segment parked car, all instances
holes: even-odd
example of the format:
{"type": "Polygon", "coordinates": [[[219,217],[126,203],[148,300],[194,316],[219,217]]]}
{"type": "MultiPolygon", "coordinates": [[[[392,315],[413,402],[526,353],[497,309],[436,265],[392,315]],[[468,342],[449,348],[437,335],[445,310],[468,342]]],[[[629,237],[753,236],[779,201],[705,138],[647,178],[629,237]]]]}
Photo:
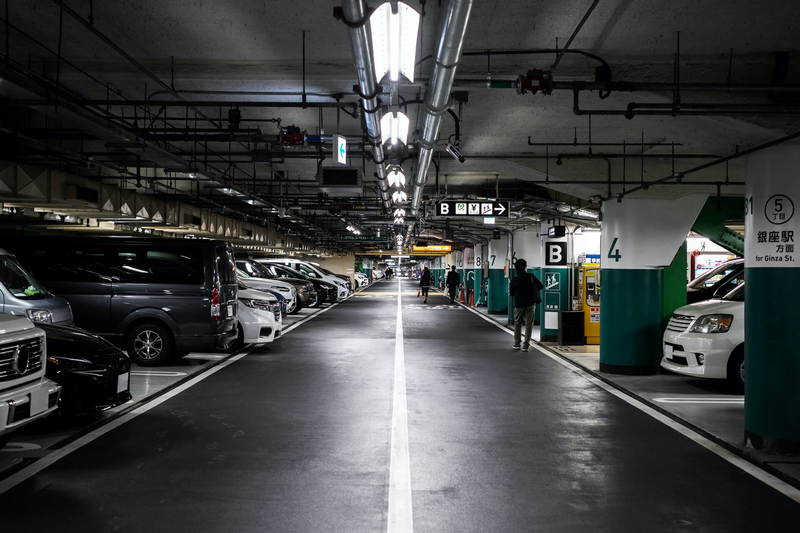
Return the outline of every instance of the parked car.
{"type": "Polygon", "coordinates": [[[336,301],[338,288],[335,284],[309,277],[302,273],[287,266],[278,264],[264,263],[257,263],[273,273],[278,279],[291,278],[298,279],[312,283],[317,294],[317,303],[312,307],[318,307],[323,303],[336,301]]]}
{"type": "Polygon", "coordinates": [[[311,263],[323,272],[328,275],[337,278],[343,282],[346,287],[348,291],[348,295],[353,293],[353,285],[352,281],[350,277],[342,274],[337,274],[315,263],[311,263]]]}
{"type": "Polygon", "coordinates": [[[723,298],[709,300],[681,307],[674,312],[663,335],[663,347],[664,353],[661,363],[661,367],[672,372],[690,376],[714,379],[726,379],[736,391],[744,391],[744,337],[745,327],[744,282],[740,284],[723,298]]]}
{"type": "Polygon", "coordinates": [[[51,323],[63,325],[71,325],[73,321],[72,311],[67,301],[50,293],[38,280],[22,267],[15,257],[5,250],[0,249],[0,293],[2,297],[0,304],[0,312],[13,315],[26,316],[34,322],[43,323],[51,323]]]}
{"type": "Polygon", "coordinates": [[[744,283],[744,259],[739,258],[728,261],[704,273],[691,282],[687,286],[687,302],[689,304],[713,298],[722,298],[739,284],[744,283]]]}
{"type": "Polygon", "coordinates": [[[354,278],[356,282],[358,288],[366,287],[370,282],[368,277],[363,273],[361,272],[354,272],[354,278]]]}
{"type": "Polygon", "coordinates": [[[61,390],[61,386],[45,377],[45,362],[47,347],[44,330],[36,327],[28,318],[6,314],[0,314],[0,449],[8,442],[11,432],[33,421],[47,416],[56,410],[61,390]]]}
{"type": "Polygon", "coordinates": [[[254,277],[241,270],[237,271],[237,279],[249,289],[266,290],[279,294],[286,300],[286,314],[295,314],[299,311],[297,291],[292,284],[279,280],[254,277]]]}
{"type": "Polygon", "coordinates": [[[226,241],[119,237],[25,237],[2,238],[3,245],[14,253],[21,264],[55,294],[67,300],[71,305],[76,326],[97,334],[125,349],[135,363],[146,366],[163,364],[176,355],[185,355],[192,351],[209,351],[230,341],[236,334],[236,269],[232,246],[226,241]]]}
{"type": "Polygon", "coordinates": [[[307,276],[334,284],[337,288],[337,299],[342,299],[349,296],[349,290],[346,283],[339,277],[325,273],[321,268],[306,261],[290,258],[273,258],[269,259],[257,259],[258,262],[266,264],[275,264],[287,266],[299,271],[307,276]]]}
{"type": "Polygon", "coordinates": [[[291,284],[297,290],[298,304],[295,312],[305,307],[315,307],[318,302],[318,296],[314,284],[308,281],[297,278],[283,277],[279,277],[262,264],[252,260],[241,260],[237,259],[236,264],[238,271],[244,271],[252,277],[277,280],[291,284]]]}
{"type": "Polygon", "coordinates": [[[220,348],[224,351],[234,351],[246,344],[259,344],[270,343],[280,337],[282,329],[282,318],[281,307],[277,297],[270,293],[257,290],[247,289],[244,284],[240,284],[238,293],[239,309],[237,316],[237,337],[228,345],[220,348]]]}
{"type": "Polygon", "coordinates": [[[61,385],[62,391],[59,407],[62,413],[70,415],[104,411],[127,402],[132,398],[130,391],[130,373],[131,363],[129,357],[118,348],[101,337],[83,329],[47,324],[38,325],[46,334],[47,350],[46,377],[61,385]]]}

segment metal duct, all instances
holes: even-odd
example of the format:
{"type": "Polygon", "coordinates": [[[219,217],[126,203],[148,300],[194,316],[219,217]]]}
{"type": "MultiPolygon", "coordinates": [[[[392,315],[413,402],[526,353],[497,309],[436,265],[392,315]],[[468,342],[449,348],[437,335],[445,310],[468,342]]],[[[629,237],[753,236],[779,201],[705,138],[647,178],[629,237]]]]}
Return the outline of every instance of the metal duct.
{"type": "Polygon", "coordinates": [[[347,20],[353,23],[364,20],[366,22],[356,27],[349,26],[354,59],[358,80],[358,84],[363,103],[365,124],[372,148],[373,158],[376,163],[379,190],[384,207],[388,212],[391,206],[391,200],[384,161],[385,156],[381,141],[380,122],[382,116],[377,97],[377,84],[374,77],[374,69],[371,49],[369,45],[369,37],[364,2],[360,0],[342,0],[342,11],[347,20]]]}
{"type": "Polygon", "coordinates": [[[424,186],[427,181],[427,173],[438,136],[443,116],[450,107],[450,96],[457,67],[460,61],[466,29],[472,5],[472,0],[449,0],[436,48],[435,61],[436,62],[424,100],[423,121],[421,132],[419,155],[414,180],[414,188],[410,214],[416,215],[421,199],[424,186]]]}

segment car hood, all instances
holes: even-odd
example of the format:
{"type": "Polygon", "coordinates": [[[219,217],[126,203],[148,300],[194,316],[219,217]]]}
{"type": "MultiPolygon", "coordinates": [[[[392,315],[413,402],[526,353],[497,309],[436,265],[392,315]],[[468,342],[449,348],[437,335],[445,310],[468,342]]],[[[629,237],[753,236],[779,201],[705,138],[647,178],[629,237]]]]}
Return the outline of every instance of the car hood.
{"type": "Polygon", "coordinates": [[[713,314],[743,314],[744,310],[744,302],[731,301],[716,299],[712,299],[688,305],[681,307],[674,311],[675,314],[697,316],[713,314]]]}
{"type": "Polygon", "coordinates": [[[249,288],[252,289],[271,288],[280,287],[289,289],[293,288],[293,285],[289,283],[281,281],[262,278],[248,277],[250,278],[239,278],[239,281],[249,288]]]}
{"type": "Polygon", "coordinates": [[[238,297],[241,299],[266,300],[272,303],[278,303],[278,299],[271,293],[264,291],[249,289],[244,290],[240,289],[238,292],[238,297]]]}
{"type": "Polygon", "coordinates": [[[30,321],[27,317],[10,315],[11,314],[0,314],[0,334],[15,333],[35,328],[34,323],[30,321]]]}
{"type": "Polygon", "coordinates": [[[84,356],[95,353],[107,353],[111,351],[117,352],[119,349],[104,339],[88,331],[73,327],[60,326],[51,324],[37,324],[37,326],[45,332],[47,341],[47,351],[49,356],[84,356]]]}

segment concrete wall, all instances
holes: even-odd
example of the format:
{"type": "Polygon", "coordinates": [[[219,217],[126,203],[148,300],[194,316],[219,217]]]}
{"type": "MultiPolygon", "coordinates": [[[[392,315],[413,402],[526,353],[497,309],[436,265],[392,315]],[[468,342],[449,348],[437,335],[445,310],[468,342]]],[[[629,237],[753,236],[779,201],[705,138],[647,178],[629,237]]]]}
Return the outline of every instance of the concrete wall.
{"type": "Polygon", "coordinates": [[[317,258],[313,257],[308,259],[311,263],[317,263],[323,267],[335,273],[349,276],[353,281],[353,274],[355,267],[355,254],[349,254],[342,256],[337,256],[325,258],[317,258]]]}

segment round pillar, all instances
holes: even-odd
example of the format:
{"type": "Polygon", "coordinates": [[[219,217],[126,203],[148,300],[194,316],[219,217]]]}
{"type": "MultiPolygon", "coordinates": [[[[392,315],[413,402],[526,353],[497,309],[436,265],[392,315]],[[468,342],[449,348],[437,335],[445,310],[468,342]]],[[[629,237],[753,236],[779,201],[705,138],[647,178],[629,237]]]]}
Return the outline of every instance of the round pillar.
{"type": "Polygon", "coordinates": [[[508,290],[509,280],[505,276],[505,264],[508,257],[508,235],[504,235],[499,238],[490,240],[488,247],[489,255],[487,259],[489,263],[489,277],[488,312],[494,314],[506,314],[508,311],[508,290]]]}

